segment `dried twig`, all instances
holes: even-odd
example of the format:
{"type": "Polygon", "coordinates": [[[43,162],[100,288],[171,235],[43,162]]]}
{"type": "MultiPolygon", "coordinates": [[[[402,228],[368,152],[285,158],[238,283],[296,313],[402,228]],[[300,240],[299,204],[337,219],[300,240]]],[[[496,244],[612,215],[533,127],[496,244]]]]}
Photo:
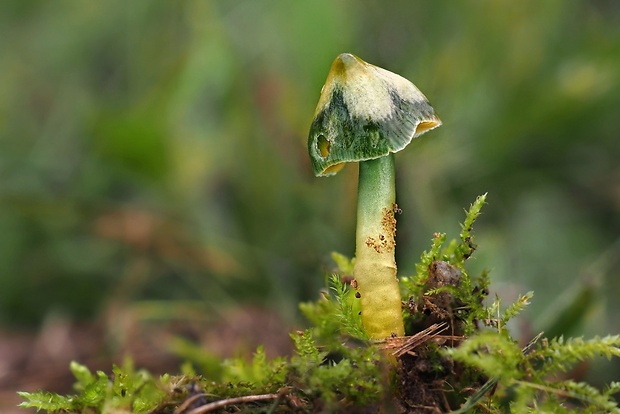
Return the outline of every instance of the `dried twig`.
{"type": "Polygon", "coordinates": [[[200,414],[205,413],[234,404],[241,404],[259,401],[268,400],[272,400],[280,398],[282,394],[263,394],[261,395],[251,395],[239,397],[225,399],[209,403],[196,408],[195,408],[185,414],[200,414]]]}
{"type": "Polygon", "coordinates": [[[393,355],[399,357],[411,351],[418,346],[436,337],[441,333],[448,329],[448,324],[444,322],[438,324],[434,324],[420,332],[414,335],[407,338],[392,354],[393,355]]]}
{"type": "Polygon", "coordinates": [[[183,401],[183,403],[177,407],[177,408],[174,412],[174,414],[180,414],[187,410],[191,405],[197,401],[197,400],[206,396],[206,394],[202,393],[197,393],[199,394],[195,394],[183,401]]]}

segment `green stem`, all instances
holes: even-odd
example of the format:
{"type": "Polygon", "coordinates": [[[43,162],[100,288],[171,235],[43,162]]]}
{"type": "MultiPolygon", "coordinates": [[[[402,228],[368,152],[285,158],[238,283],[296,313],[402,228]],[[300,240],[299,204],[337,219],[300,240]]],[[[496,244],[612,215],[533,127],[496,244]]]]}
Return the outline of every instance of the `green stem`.
{"type": "Polygon", "coordinates": [[[400,336],[404,335],[400,293],[396,273],[396,266],[394,253],[395,244],[396,221],[394,216],[395,200],[394,156],[391,152],[388,156],[359,163],[358,201],[356,243],[356,259],[354,269],[354,274],[357,284],[361,302],[362,322],[370,338],[378,340],[395,335],[400,336]]]}

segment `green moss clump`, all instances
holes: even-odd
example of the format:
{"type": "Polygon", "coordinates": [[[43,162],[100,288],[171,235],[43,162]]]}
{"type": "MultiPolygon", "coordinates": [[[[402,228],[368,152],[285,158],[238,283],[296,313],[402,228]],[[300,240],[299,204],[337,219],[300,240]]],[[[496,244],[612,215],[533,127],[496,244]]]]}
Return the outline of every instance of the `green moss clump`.
{"type": "Polygon", "coordinates": [[[562,375],[579,363],[599,356],[620,358],[620,336],[597,337],[590,340],[579,338],[545,338],[540,334],[522,349],[507,328],[507,323],[528,305],[533,296],[530,291],[505,307],[499,299],[488,301],[489,279],[486,273],[474,278],[469,276],[465,263],[476,250],[472,229],[486,199],[485,195],[478,198],[468,210],[458,239],[446,243],[446,234],[435,234],[429,251],[423,253],[413,276],[400,278],[404,318],[407,336],[379,342],[369,341],[361,323],[359,301],[352,275],[353,261],[339,254],[332,255],[340,271],[328,277],[328,287],[318,301],[299,305],[312,325],[309,329],[291,334],[295,349],[293,357],[268,359],[260,347],[250,361],[243,359],[218,360],[191,344],[180,341],[175,346],[188,360],[179,375],[167,375],[157,378],[127,363],[120,367],[114,366],[110,375],[101,372],[91,373],[87,367],[72,362],[71,369],[76,379],[74,395],[64,396],[43,391],[19,394],[26,400],[20,405],[54,413],[197,413],[202,412],[291,413],[340,412],[362,413],[393,410],[412,413],[433,411],[459,413],[548,412],[620,413],[613,395],[620,391],[620,383],[615,382],[600,390],[562,375]]]}
{"type": "Polygon", "coordinates": [[[166,398],[168,394],[165,390],[172,382],[172,376],[165,375],[157,379],[152,377],[147,371],[135,369],[129,360],[121,367],[113,366],[110,376],[99,370],[94,374],[85,366],[72,361],[70,368],[76,380],[74,387],[77,394],[65,396],[43,391],[32,393],[22,392],[18,394],[27,401],[20,404],[20,406],[26,408],[34,407],[38,410],[45,410],[49,412],[87,412],[95,408],[98,412],[139,413],[147,413],[157,408],[166,398]]]}

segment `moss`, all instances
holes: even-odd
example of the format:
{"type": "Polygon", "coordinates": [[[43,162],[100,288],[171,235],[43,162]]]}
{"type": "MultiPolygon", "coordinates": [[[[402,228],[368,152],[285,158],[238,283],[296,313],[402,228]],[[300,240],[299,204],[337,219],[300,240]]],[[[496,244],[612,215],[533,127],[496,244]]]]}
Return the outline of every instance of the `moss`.
{"type": "Polygon", "coordinates": [[[530,291],[505,307],[498,298],[487,304],[489,281],[487,273],[471,278],[464,264],[476,249],[472,229],[486,198],[482,195],[469,208],[458,239],[446,242],[446,234],[434,234],[430,249],[422,254],[414,276],[401,278],[403,313],[408,336],[377,342],[368,340],[361,323],[355,282],[351,277],[353,261],[339,254],[332,255],[340,270],[329,277],[329,285],[319,301],[301,304],[301,309],[312,325],[309,329],[290,334],[296,348],[293,357],[268,359],[260,347],[251,360],[231,359],[219,363],[185,343],[181,347],[190,361],[182,366],[182,374],[154,377],[128,362],[121,367],[114,366],[110,375],[102,372],[93,373],[86,367],[72,362],[71,369],[76,379],[74,395],[64,396],[44,391],[19,394],[26,400],[20,405],[57,413],[125,412],[176,413],[208,412],[285,413],[341,412],[362,413],[388,411],[413,413],[444,412],[460,413],[545,412],[620,413],[613,395],[620,391],[620,383],[612,383],[600,390],[562,375],[579,363],[599,356],[620,357],[620,336],[599,337],[588,340],[581,338],[544,338],[541,333],[522,349],[511,335],[506,324],[528,305],[533,296],[530,291]],[[396,365],[386,363],[386,354],[396,359],[396,365]],[[197,375],[194,366],[202,367],[203,375],[197,375]]]}

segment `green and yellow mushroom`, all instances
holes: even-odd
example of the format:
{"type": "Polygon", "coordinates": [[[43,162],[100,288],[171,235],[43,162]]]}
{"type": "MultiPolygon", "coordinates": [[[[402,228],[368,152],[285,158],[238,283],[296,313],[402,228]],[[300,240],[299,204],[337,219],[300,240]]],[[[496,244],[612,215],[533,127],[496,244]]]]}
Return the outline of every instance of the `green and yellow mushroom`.
{"type": "Polygon", "coordinates": [[[357,209],[356,254],[354,274],[361,302],[362,322],[370,339],[379,340],[392,336],[404,336],[404,330],[398,281],[396,276],[395,245],[396,219],[394,153],[403,149],[416,137],[442,124],[424,95],[407,79],[386,70],[370,64],[351,54],[345,53],[338,56],[332,64],[325,84],[322,89],[308,138],[308,149],[315,176],[328,176],[336,174],[347,162],[359,162],[358,203],[357,209]]]}

